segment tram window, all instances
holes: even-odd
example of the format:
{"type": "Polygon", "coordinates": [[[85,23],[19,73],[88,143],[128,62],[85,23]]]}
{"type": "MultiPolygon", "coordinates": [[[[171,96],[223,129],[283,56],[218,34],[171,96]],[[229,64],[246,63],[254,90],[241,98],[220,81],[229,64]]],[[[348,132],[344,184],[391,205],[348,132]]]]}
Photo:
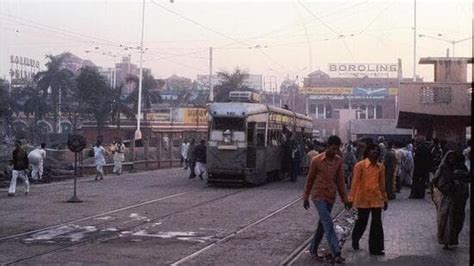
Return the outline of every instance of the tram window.
{"type": "Polygon", "coordinates": [[[257,130],[257,146],[265,146],[265,130],[259,130],[261,129],[257,130]]]}
{"type": "Polygon", "coordinates": [[[244,119],[240,118],[217,117],[213,119],[213,129],[218,130],[226,130],[243,131],[244,127],[244,119]]]}
{"type": "Polygon", "coordinates": [[[326,117],[324,118],[332,118],[333,114],[332,113],[332,106],[330,105],[326,105],[326,117]]]}
{"type": "Polygon", "coordinates": [[[324,118],[324,105],[320,104],[317,107],[317,118],[324,118]]]}
{"type": "Polygon", "coordinates": [[[381,105],[376,105],[376,119],[382,119],[383,117],[383,110],[381,105]]]}
{"type": "Polygon", "coordinates": [[[360,112],[360,119],[366,119],[366,110],[367,112],[366,107],[366,105],[361,105],[360,108],[361,109],[363,110],[360,112]]]}
{"type": "Polygon", "coordinates": [[[372,105],[368,105],[368,114],[367,118],[370,119],[374,119],[374,106],[372,105]]]}
{"type": "Polygon", "coordinates": [[[249,146],[253,146],[254,144],[254,134],[255,126],[255,122],[251,122],[253,123],[248,123],[247,130],[247,141],[249,146]]]}

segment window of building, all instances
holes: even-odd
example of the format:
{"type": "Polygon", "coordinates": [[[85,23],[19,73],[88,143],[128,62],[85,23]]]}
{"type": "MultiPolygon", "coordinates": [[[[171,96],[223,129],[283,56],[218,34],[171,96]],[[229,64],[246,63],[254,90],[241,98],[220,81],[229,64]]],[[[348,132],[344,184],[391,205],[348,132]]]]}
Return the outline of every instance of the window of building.
{"type": "Polygon", "coordinates": [[[383,109],[381,105],[376,105],[376,119],[382,119],[383,117],[383,109]]]}
{"type": "Polygon", "coordinates": [[[368,111],[367,118],[370,119],[374,119],[374,106],[372,105],[368,105],[368,111]]]}
{"type": "Polygon", "coordinates": [[[344,104],[343,107],[343,109],[349,109],[349,105],[348,104],[344,104]]]}
{"type": "Polygon", "coordinates": [[[310,114],[315,114],[316,112],[316,104],[310,104],[309,109],[310,114]]]}
{"type": "Polygon", "coordinates": [[[451,87],[422,87],[420,91],[421,95],[421,103],[424,104],[447,103],[451,103],[452,97],[452,91],[451,87]]]}
{"type": "Polygon", "coordinates": [[[338,119],[340,118],[340,111],[338,110],[334,110],[333,113],[333,118],[338,119]]]}

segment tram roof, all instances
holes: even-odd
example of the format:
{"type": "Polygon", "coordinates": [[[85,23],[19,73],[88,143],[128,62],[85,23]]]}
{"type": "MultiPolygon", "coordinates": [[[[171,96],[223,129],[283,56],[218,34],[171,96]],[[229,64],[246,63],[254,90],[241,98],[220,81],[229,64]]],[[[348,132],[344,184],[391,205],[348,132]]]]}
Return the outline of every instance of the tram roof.
{"type": "Polygon", "coordinates": [[[284,114],[291,116],[296,116],[298,118],[307,120],[311,121],[312,119],[308,116],[301,114],[285,109],[277,107],[259,103],[253,103],[231,102],[227,102],[225,103],[213,103],[209,105],[209,114],[212,116],[223,116],[228,117],[231,113],[233,117],[246,117],[250,115],[262,114],[271,111],[284,114]]]}

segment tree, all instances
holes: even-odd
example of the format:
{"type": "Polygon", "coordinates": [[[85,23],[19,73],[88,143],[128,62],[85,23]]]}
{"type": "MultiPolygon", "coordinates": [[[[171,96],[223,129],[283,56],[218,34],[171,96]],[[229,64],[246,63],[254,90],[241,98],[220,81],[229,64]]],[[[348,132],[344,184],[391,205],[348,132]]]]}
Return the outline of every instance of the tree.
{"type": "MultiPolygon", "coordinates": [[[[59,97],[60,93],[66,95],[69,91],[74,85],[74,74],[69,70],[62,67],[62,63],[65,58],[69,54],[63,54],[62,56],[58,56],[46,55],[46,58],[50,60],[46,64],[47,70],[39,72],[35,75],[34,80],[37,84],[37,89],[41,91],[41,95],[43,96],[43,101],[46,102],[49,94],[50,96],[49,102],[52,107],[52,111],[53,115],[54,125],[56,125],[58,121],[59,105],[59,97]]],[[[53,129],[56,134],[58,129],[54,126],[53,129]]]]}
{"type": "Polygon", "coordinates": [[[232,74],[226,71],[217,72],[218,78],[221,80],[219,84],[214,87],[215,94],[214,101],[217,102],[225,102],[229,100],[229,92],[234,90],[243,91],[253,91],[245,85],[245,80],[247,80],[249,76],[247,72],[240,69],[236,68],[232,74]]]}
{"type": "Polygon", "coordinates": [[[124,114],[128,119],[132,119],[136,116],[134,110],[129,107],[124,100],[122,96],[123,86],[124,85],[120,85],[119,87],[113,90],[113,94],[112,113],[112,122],[115,122],[117,125],[117,130],[119,133],[120,129],[120,121],[121,114],[124,114]]]}
{"type": "Polygon", "coordinates": [[[12,97],[10,97],[9,89],[8,88],[9,85],[6,80],[0,79],[0,117],[1,121],[0,121],[3,125],[3,131],[5,135],[10,136],[14,133],[13,130],[14,130],[13,125],[13,117],[12,117],[15,110],[12,97]]]}
{"type": "MultiPolygon", "coordinates": [[[[152,104],[161,102],[161,98],[157,90],[158,86],[158,83],[150,72],[151,71],[143,71],[142,90],[142,108],[150,109],[152,104]]],[[[136,75],[131,75],[127,77],[126,81],[134,84],[135,88],[133,92],[127,97],[127,102],[133,103],[133,110],[138,110],[138,97],[139,79],[136,75]]]]}
{"type": "Polygon", "coordinates": [[[106,121],[110,118],[112,109],[113,99],[113,90],[108,85],[105,79],[98,71],[95,67],[86,66],[80,69],[80,73],[76,79],[77,85],[77,100],[84,103],[84,112],[93,116],[97,124],[97,130],[98,136],[102,135],[102,128],[106,121]]]}
{"type": "Polygon", "coordinates": [[[26,116],[33,115],[34,117],[34,123],[45,118],[45,117],[51,110],[40,91],[37,90],[29,86],[22,89],[19,94],[21,98],[25,100],[21,108],[23,112],[26,116]]]}

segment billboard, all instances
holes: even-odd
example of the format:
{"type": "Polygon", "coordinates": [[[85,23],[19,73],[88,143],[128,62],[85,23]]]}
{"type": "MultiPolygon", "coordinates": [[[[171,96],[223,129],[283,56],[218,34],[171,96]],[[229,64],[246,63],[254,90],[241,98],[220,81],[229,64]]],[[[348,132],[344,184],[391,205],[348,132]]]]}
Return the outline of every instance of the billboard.
{"type": "Polygon", "coordinates": [[[40,65],[39,61],[25,57],[12,55],[10,57],[10,68],[9,73],[11,77],[11,85],[26,85],[32,82],[34,76],[40,69],[40,65]]]}
{"type": "Polygon", "coordinates": [[[151,112],[146,113],[146,118],[148,121],[163,122],[173,122],[189,124],[203,123],[203,124],[208,122],[207,114],[207,109],[200,107],[194,108],[172,108],[158,109],[151,112]]]}
{"type": "Polygon", "coordinates": [[[359,87],[347,88],[317,88],[307,87],[299,92],[306,94],[310,94],[309,98],[314,100],[321,99],[333,100],[352,99],[384,99],[385,97],[398,95],[398,88],[363,88],[359,87]]]}
{"type": "Polygon", "coordinates": [[[351,63],[342,63],[340,64],[329,64],[329,72],[328,72],[331,77],[342,78],[358,78],[362,77],[375,78],[398,78],[398,64],[376,63],[357,63],[359,64],[351,63]]]}

